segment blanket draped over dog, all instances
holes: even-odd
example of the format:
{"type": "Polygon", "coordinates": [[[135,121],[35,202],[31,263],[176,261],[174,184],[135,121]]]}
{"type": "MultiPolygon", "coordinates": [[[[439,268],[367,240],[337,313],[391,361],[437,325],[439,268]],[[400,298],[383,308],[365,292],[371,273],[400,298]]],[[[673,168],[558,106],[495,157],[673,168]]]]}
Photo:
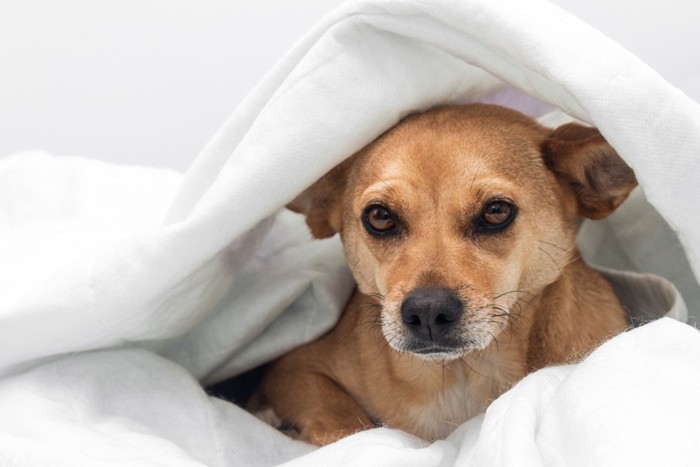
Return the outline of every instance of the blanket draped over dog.
{"type": "Polygon", "coordinates": [[[649,205],[639,191],[607,222],[583,224],[581,249],[593,263],[666,275],[682,291],[691,316],[699,316],[700,230],[700,107],[615,43],[552,5],[540,0],[370,0],[347,3],[314,27],[260,83],[207,146],[185,177],[169,171],[108,165],[84,159],[26,153],[0,159],[0,465],[192,465],[416,465],[700,465],[696,441],[700,410],[700,334],[685,323],[686,307],[675,288],[657,276],[609,273],[623,302],[640,321],[670,315],[613,338],[580,364],[545,369],[528,377],[492,404],[487,413],[462,425],[448,439],[429,444],[395,430],[381,428],[360,433],[319,450],[289,439],[231,403],[208,396],[201,387],[237,375],[323,333],[333,325],[353,286],[337,238],[312,242],[301,218],[280,208],[324,173],[411,112],[442,103],[497,100],[504,95],[526,95],[597,127],[635,171],[649,205]]]}

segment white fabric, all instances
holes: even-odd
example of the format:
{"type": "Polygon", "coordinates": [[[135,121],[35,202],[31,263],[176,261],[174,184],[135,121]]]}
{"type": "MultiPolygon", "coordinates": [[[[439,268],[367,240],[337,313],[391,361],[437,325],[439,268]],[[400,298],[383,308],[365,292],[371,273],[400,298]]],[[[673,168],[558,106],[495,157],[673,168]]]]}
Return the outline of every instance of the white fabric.
{"type": "MultiPolygon", "coordinates": [[[[75,158],[57,158],[43,154],[22,154],[0,160],[0,449],[0,465],[271,465],[285,461],[313,465],[449,465],[471,459],[476,465],[543,464],[636,465],[661,458],[675,465],[698,464],[693,445],[698,420],[698,332],[668,318],[615,338],[580,365],[536,372],[496,402],[485,416],[467,423],[448,439],[429,446],[399,432],[383,429],[362,433],[320,450],[289,440],[231,404],[207,397],[195,382],[213,383],[246,370],[326,331],[334,322],[353,286],[336,239],[311,241],[300,217],[278,210],[319,176],[412,111],[445,102],[478,100],[508,84],[599,128],[635,170],[649,201],[677,232],[693,269],[700,270],[700,193],[694,178],[700,164],[700,107],[614,43],[552,5],[538,0],[378,0],[348,3],[317,25],[266,77],[208,145],[184,178],[171,172],[131,167],[119,168],[75,158]]],[[[684,313],[681,299],[667,283],[641,279],[637,287],[643,300],[630,302],[643,314],[684,313]]],[[[691,315],[700,304],[689,302],[691,315]]]]}

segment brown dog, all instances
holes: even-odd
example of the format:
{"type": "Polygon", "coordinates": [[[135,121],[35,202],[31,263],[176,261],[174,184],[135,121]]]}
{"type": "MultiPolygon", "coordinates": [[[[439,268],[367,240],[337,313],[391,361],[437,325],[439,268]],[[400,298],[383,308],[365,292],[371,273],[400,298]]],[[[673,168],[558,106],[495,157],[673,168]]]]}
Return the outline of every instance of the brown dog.
{"type": "Polygon", "coordinates": [[[607,281],[581,261],[575,243],[577,215],[597,219],[605,217],[624,201],[637,182],[633,173],[596,129],[569,124],[550,131],[518,112],[496,106],[472,105],[439,108],[409,117],[323,177],[290,204],[291,209],[303,213],[314,236],[322,239],[340,232],[346,256],[358,286],[337,326],[321,339],[293,351],[273,364],[248,407],[274,420],[300,439],[320,446],[380,423],[431,440],[444,437],[465,420],[485,410],[487,405],[527,373],[547,365],[573,362],[628,325],[627,316],[607,281]]]}

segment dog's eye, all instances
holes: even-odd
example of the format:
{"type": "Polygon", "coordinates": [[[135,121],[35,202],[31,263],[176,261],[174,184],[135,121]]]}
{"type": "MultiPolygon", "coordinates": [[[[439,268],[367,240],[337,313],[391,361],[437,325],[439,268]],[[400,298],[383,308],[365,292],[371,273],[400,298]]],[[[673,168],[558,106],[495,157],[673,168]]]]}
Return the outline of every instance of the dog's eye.
{"type": "Polygon", "coordinates": [[[514,220],[516,208],[512,203],[501,200],[496,201],[490,202],[482,212],[479,223],[482,228],[486,230],[498,230],[507,227],[514,220]]]}
{"type": "Polygon", "coordinates": [[[363,222],[369,233],[376,235],[382,235],[391,233],[395,230],[397,223],[394,214],[385,207],[377,204],[373,204],[368,206],[364,211],[363,222]]]}

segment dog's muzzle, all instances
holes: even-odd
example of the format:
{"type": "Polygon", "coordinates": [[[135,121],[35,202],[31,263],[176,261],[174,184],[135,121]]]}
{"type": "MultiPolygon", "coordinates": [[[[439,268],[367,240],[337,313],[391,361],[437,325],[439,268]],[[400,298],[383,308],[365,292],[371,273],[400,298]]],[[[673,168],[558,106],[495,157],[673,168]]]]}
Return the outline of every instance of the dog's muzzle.
{"type": "Polygon", "coordinates": [[[454,351],[459,346],[455,335],[463,310],[463,303],[453,292],[446,288],[438,287],[417,288],[405,296],[401,308],[401,315],[403,323],[410,333],[411,341],[408,350],[420,354],[430,354],[454,351]]]}

